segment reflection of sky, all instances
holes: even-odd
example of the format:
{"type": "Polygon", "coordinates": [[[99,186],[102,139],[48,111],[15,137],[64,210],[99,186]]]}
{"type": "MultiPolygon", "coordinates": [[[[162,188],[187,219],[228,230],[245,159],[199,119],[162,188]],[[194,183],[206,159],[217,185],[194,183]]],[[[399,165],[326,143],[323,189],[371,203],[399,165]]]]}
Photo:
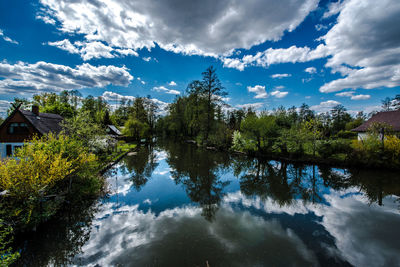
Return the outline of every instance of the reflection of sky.
{"type": "Polygon", "coordinates": [[[299,198],[293,200],[290,204],[282,206],[271,198],[247,197],[240,192],[239,181],[231,172],[225,172],[218,175],[222,180],[232,181],[225,189],[226,193],[221,202],[214,221],[210,223],[201,216],[201,207],[190,201],[182,185],[177,185],[170,175],[170,167],[165,160],[164,153],[158,152],[159,164],[144,187],[138,193],[131,185],[128,174],[124,176],[118,169],[116,175],[108,179],[110,184],[117,182],[111,197],[103,202],[101,210],[94,221],[90,239],[82,249],[83,253],[75,258],[76,264],[108,266],[120,265],[125,266],[205,266],[207,261],[211,266],[237,266],[278,265],[287,266],[295,263],[299,266],[323,265],[327,263],[340,265],[347,262],[356,266],[400,266],[400,230],[400,212],[392,197],[384,198],[383,207],[368,202],[357,187],[337,192],[322,186],[320,179],[317,184],[324,201],[320,203],[306,203],[299,198]]]}

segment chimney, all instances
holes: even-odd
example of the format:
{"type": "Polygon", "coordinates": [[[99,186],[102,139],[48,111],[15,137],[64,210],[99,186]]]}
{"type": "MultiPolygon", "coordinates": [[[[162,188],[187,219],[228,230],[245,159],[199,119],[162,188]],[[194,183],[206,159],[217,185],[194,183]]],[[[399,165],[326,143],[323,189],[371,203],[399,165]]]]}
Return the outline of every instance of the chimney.
{"type": "Polygon", "coordinates": [[[39,116],[39,106],[37,105],[33,105],[32,108],[32,113],[33,113],[37,116],[39,116]]]}

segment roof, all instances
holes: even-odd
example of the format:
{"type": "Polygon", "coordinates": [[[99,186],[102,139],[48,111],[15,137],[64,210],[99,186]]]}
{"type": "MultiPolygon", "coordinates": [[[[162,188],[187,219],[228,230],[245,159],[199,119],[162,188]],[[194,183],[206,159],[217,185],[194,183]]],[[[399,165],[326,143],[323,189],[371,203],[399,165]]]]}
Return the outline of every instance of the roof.
{"type": "Polygon", "coordinates": [[[109,134],[122,135],[122,134],[118,129],[116,126],[112,125],[107,125],[107,127],[113,132],[109,134]]]}
{"type": "Polygon", "coordinates": [[[392,126],[394,131],[400,131],[400,110],[396,110],[394,111],[390,111],[380,112],[374,115],[367,121],[358,127],[354,129],[352,129],[352,131],[359,132],[366,132],[371,125],[373,123],[378,122],[382,123],[386,123],[392,126]]]}
{"type": "Polygon", "coordinates": [[[62,130],[61,122],[63,121],[63,117],[57,114],[45,113],[39,113],[39,116],[30,111],[19,109],[19,110],[32,125],[42,134],[46,134],[50,132],[56,133],[57,134],[61,132],[62,130]]]}

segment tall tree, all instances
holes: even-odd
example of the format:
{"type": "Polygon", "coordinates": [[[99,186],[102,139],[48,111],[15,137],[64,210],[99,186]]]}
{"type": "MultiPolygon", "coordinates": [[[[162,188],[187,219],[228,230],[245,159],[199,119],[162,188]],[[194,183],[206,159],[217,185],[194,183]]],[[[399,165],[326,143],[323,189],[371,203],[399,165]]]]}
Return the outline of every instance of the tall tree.
{"type": "Polygon", "coordinates": [[[207,117],[207,121],[205,135],[205,140],[208,141],[208,137],[211,129],[211,124],[214,117],[214,107],[217,103],[222,101],[222,98],[226,96],[227,94],[218,77],[217,78],[216,70],[213,66],[209,66],[202,74],[203,75],[202,84],[202,93],[206,96],[207,102],[207,111],[206,109],[207,117]]]}

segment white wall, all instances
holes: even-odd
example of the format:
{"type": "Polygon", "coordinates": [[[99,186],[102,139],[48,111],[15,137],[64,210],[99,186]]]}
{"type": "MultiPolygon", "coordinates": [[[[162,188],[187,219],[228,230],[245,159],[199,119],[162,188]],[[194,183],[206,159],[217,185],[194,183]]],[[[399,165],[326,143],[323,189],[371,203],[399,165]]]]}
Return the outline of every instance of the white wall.
{"type": "Polygon", "coordinates": [[[359,132],[358,135],[358,139],[359,141],[364,140],[367,138],[368,134],[369,133],[363,132],[359,132]]]}

